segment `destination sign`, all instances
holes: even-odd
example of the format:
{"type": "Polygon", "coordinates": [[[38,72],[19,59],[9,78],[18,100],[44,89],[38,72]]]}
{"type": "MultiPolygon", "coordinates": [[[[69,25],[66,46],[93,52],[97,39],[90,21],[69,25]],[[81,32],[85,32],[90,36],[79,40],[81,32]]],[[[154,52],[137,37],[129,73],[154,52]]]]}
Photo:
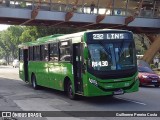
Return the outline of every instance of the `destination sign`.
{"type": "Polygon", "coordinates": [[[129,39],[129,34],[127,33],[93,33],[92,35],[92,39],[95,40],[108,40],[121,39],[121,40],[124,39],[129,39]]]}

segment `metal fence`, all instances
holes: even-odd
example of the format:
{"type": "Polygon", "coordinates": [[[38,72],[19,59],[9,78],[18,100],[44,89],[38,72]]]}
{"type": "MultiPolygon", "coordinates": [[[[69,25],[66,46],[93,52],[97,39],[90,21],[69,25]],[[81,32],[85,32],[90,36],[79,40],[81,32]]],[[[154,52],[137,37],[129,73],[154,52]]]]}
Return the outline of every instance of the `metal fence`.
{"type": "MultiPolygon", "coordinates": [[[[91,13],[91,11],[90,7],[93,0],[79,0],[78,4],[75,5],[75,0],[41,0],[40,9],[40,10],[47,11],[56,11],[67,12],[72,10],[74,6],[76,9],[74,12],[78,13],[87,14],[103,14],[110,15],[123,16],[127,16],[134,15],[137,11],[138,13],[138,17],[151,18],[160,18],[160,1],[158,0],[144,0],[144,1],[140,9],[138,9],[139,5],[141,0],[94,0],[94,4],[95,4],[93,12],[91,13]]],[[[0,0],[0,7],[6,7],[24,9],[29,9],[33,10],[39,3],[39,0],[0,0]]]]}

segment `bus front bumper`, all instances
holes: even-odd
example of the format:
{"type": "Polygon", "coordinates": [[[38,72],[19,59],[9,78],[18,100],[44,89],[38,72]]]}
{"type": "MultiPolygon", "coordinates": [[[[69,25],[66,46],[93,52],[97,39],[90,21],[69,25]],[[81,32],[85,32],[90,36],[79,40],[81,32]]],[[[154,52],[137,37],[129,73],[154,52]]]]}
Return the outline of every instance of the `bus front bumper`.
{"type": "Polygon", "coordinates": [[[85,93],[84,91],[84,96],[88,96],[86,97],[93,96],[99,96],[114,95],[118,95],[122,94],[127,93],[135,92],[139,90],[139,80],[137,79],[138,80],[133,81],[135,82],[129,81],[132,82],[129,86],[125,87],[123,86],[127,83],[126,82],[122,82],[117,84],[118,83],[114,83],[110,84],[110,86],[114,86],[116,87],[109,88],[105,88],[99,85],[95,86],[97,85],[91,84],[91,83],[86,86],[86,90],[87,89],[85,93]],[[115,86],[116,85],[118,86],[115,86]]]}

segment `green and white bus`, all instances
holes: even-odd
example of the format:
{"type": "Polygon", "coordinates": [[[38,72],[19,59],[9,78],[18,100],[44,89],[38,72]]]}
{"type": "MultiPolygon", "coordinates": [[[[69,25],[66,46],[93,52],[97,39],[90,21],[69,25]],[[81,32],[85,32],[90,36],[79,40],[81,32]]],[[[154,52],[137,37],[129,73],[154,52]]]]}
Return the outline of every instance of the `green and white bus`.
{"type": "Polygon", "coordinates": [[[20,63],[19,74],[21,79],[31,84],[35,90],[40,86],[46,87],[62,91],[66,91],[70,99],[75,99],[77,95],[86,96],[95,96],[116,95],[134,92],[138,91],[139,81],[137,75],[137,63],[136,56],[135,45],[132,32],[124,30],[116,30],[104,29],[102,30],[97,30],[87,31],[76,33],[66,35],[60,34],[53,35],[40,38],[33,42],[29,42],[19,45],[19,57],[20,63]]]}

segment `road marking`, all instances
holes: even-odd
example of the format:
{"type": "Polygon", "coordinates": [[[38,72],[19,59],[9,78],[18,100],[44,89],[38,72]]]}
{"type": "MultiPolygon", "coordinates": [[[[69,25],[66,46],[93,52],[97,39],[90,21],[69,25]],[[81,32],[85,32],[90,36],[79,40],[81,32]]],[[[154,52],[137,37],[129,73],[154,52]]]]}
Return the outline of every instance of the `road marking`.
{"type": "Polygon", "coordinates": [[[143,105],[147,105],[147,104],[140,102],[128,99],[119,97],[115,97],[115,98],[127,101],[139,104],[143,105]]]}

